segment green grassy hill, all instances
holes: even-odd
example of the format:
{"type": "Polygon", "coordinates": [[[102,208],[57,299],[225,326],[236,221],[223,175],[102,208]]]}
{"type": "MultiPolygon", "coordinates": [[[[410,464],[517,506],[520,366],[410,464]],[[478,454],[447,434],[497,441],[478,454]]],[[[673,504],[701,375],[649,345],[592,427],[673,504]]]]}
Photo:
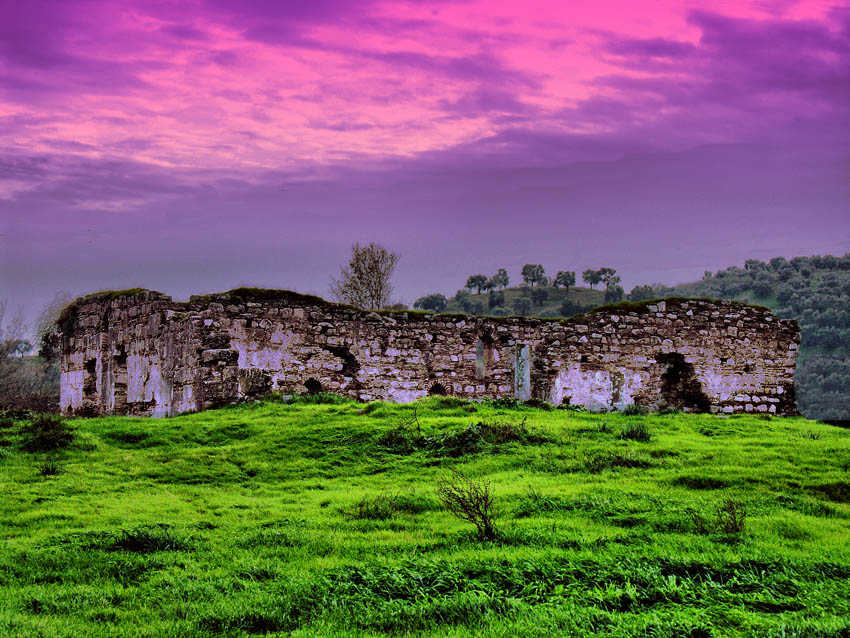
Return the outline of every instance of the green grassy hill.
{"type": "Polygon", "coordinates": [[[318,395],[287,404],[271,402],[158,420],[116,417],[73,421],[78,437],[61,452],[30,452],[47,434],[35,439],[21,423],[0,421],[0,633],[4,636],[349,636],[400,635],[465,636],[847,636],[850,628],[850,431],[802,419],[679,415],[590,414],[434,397],[411,405],[363,404],[318,395]],[[496,541],[478,541],[471,525],[450,516],[435,495],[435,481],[453,468],[490,483],[498,511],[496,541]]]}

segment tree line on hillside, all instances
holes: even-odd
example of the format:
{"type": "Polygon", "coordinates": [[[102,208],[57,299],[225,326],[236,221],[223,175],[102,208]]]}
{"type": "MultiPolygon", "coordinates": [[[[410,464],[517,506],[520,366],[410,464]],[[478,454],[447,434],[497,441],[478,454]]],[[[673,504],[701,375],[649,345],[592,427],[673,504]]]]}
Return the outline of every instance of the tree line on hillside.
{"type": "MultiPolygon", "coordinates": [[[[745,261],[743,267],[734,266],[715,272],[706,271],[701,281],[688,287],[686,296],[739,299],[760,302],[772,307],[780,318],[797,320],[801,333],[801,349],[796,378],[798,409],[810,419],[850,420],[850,252],[841,257],[822,255],[789,259],[776,257],[766,262],[754,259],[745,261]]],[[[654,292],[661,295],[682,294],[682,288],[657,287],[654,292]]]]}
{"type": "MultiPolygon", "coordinates": [[[[511,314],[506,307],[506,298],[504,291],[510,284],[510,278],[506,269],[500,267],[495,274],[489,277],[480,273],[469,276],[463,289],[458,291],[451,300],[439,293],[431,293],[416,300],[412,306],[416,309],[438,312],[446,310],[450,301],[456,301],[463,311],[472,314],[485,314],[484,301],[472,298],[472,292],[479,296],[488,292],[486,313],[497,316],[511,314]]],[[[515,299],[511,307],[516,315],[528,315],[535,306],[542,307],[550,297],[549,288],[560,289],[566,292],[577,284],[576,271],[558,270],[553,277],[548,277],[542,264],[525,264],[521,271],[523,285],[520,289],[522,294],[515,299]]],[[[582,280],[591,287],[600,283],[605,285],[605,303],[621,301],[625,295],[615,268],[603,267],[596,270],[587,268],[582,274],[582,280]]],[[[569,316],[592,309],[595,305],[581,305],[567,298],[561,305],[561,315],[569,316]]]]}

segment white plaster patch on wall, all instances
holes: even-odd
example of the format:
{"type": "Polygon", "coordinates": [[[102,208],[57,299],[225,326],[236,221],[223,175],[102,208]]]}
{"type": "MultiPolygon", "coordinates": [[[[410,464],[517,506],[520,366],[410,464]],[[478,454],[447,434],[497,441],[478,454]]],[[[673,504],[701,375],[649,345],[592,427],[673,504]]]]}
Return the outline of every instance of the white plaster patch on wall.
{"type": "Polygon", "coordinates": [[[182,396],[180,401],[171,404],[171,415],[187,412],[195,411],[195,404],[193,388],[191,384],[182,385],[182,396]]]}
{"type": "Polygon", "coordinates": [[[552,395],[552,403],[560,406],[565,396],[569,396],[571,405],[580,405],[590,410],[602,408],[610,409],[612,405],[613,386],[610,370],[584,370],[580,363],[571,363],[566,369],[559,372],[553,384],[552,395]]]}
{"type": "Polygon", "coordinates": [[[147,372],[149,361],[147,357],[143,357],[137,354],[132,354],[127,356],[127,402],[131,403],[144,401],[145,389],[145,379],[147,372]]]}
{"type": "Polygon", "coordinates": [[[268,344],[259,344],[249,336],[241,332],[231,332],[231,347],[238,352],[238,365],[240,369],[251,368],[259,368],[267,370],[282,370],[289,364],[297,360],[291,350],[301,342],[292,332],[282,330],[279,328],[274,331],[268,344]]]}
{"type": "Polygon", "coordinates": [[[427,391],[420,390],[398,389],[394,389],[390,388],[387,392],[390,402],[407,403],[426,396],[429,395],[427,391]]]}
{"type": "Polygon", "coordinates": [[[763,372],[743,375],[738,373],[722,371],[716,368],[704,366],[695,366],[695,375],[702,385],[703,392],[717,402],[729,401],[738,395],[754,392],[765,384],[765,376],[763,372]]]}
{"type": "Polygon", "coordinates": [[[62,411],[73,410],[81,408],[83,404],[83,387],[85,371],[80,369],[67,372],[62,374],[60,380],[60,408],[62,411]]]}

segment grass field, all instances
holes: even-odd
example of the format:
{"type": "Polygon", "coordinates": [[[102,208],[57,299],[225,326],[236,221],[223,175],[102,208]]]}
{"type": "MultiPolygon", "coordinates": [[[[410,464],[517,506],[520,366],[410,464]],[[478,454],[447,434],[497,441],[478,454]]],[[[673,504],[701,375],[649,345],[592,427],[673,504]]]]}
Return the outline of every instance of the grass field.
{"type": "Polygon", "coordinates": [[[800,419],[682,415],[598,415],[433,397],[411,405],[361,404],[321,396],[291,403],[270,402],[166,419],[103,418],[73,421],[78,437],[61,453],[27,452],[20,423],[3,422],[0,437],[0,636],[231,636],[254,635],[333,636],[412,635],[451,636],[850,636],[850,431],[800,419]],[[452,468],[490,482],[499,512],[495,542],[478,541],[473,526],[449,515],[436,496],[434,481],[452,468]]]}

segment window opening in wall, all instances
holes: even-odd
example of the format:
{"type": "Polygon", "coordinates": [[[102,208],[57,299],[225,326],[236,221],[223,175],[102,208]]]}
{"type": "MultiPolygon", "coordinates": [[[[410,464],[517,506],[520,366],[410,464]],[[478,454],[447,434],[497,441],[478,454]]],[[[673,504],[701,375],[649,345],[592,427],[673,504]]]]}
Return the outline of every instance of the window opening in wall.
{"type": "Polygon", "coordinates": [[[314,378],[309,378],[305,383],[305,387],[308,394],[316,394],[322,392],[322,387],[321,383],[314,378]]]}
{"type": "Polygon", "coordinates": [[[531,398],[530,371],[531,366],[530,357],[530,351],[528,346],[517,346],[514,373],[514,396],[520,400],[525,401],[531,398]]]}
{"type": "Polygon", "coordinates": [[[432,396],[444,396],[448,393],[446,389],[440,382],[433,384],[429,390],[428,394],[432,396]]]}
{"type": "Polygon", "coordinates": [[[116,352],[113,356],[113,360],[117,365],[126,366],[127,358],[126,349],[124,345],[119,345],[116,352]]]}
{"type": "Polygon", "coordinates": [[[479,338],[476,342],[476,354],[475,373],[476,379],[480,380],[484,378],[486,374],[485,355],[485,346],[483,341],[479,338]]]}
{"type": "Polygon", "coordinates": [[[84,366],[87,374],[83,382],[83,395],[88,398],[92,398],[96,395],[97,381],[96,371],[97,369],[97,359],[89,359],[85,361],[84,366]]]}
{"type": "Polygon", "coordinates": [[[656,354],[656,361],[666,367],[661,376],[661,395],[664,402],[668,406],[696,412],[708,412],[710,408],[710,402],[704,393],[700,382],[696,375],[692,364],[687,363],[683,354],[674,352],[656,354]]]}

